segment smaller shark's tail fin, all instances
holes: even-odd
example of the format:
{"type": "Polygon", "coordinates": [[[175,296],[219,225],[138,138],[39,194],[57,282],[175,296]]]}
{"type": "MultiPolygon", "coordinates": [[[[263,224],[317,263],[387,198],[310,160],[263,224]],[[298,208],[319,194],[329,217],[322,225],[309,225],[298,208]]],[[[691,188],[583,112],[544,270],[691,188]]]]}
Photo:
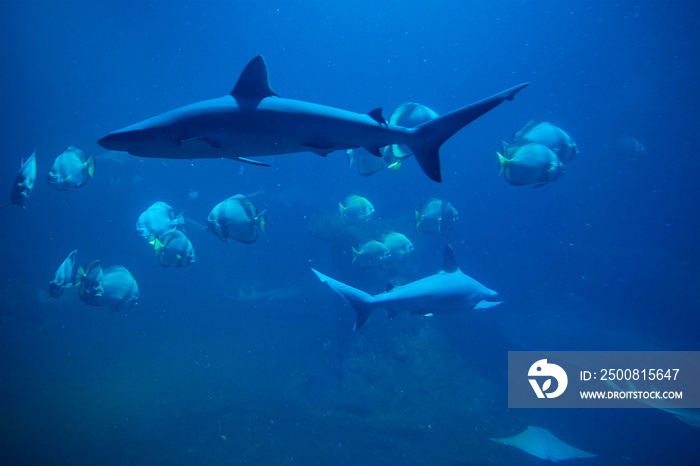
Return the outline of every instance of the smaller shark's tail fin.
{"type": "Polygon", "coordinates": [[[416,127],[414,131],[417,137],[415,141],[409,145],[423,171],[432,179],[437,182],[441,181],[439,150],[443,143],[458,131],[479,117],[497,106],[505,100],[512,100],[517,93],[530,83],[524,83],[451,112],[428,121],[416,127]]]}
{"type": "Polygon", "coordinates": [[[366,321],[372,312],[374,299],[372,295],[363,291],[350,286],[323,274],[312,268],[311,269],[321,282],[327,283],[330,288],[344,299],[355,310],[357,315],[354,330],[358,330],[366,321]]]}

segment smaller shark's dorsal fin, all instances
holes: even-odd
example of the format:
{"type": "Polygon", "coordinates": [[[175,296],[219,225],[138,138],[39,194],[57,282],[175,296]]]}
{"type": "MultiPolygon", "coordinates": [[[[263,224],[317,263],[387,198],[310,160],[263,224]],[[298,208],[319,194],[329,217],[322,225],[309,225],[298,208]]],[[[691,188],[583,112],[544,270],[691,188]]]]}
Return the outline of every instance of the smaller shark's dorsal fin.
{"type": "Polygon", "coordinates": [[[459,267],[455,255],[453,248],[448,244],[447,244],[445,248],[443,264],[443,271],[449,273],[453,273],[459,270],[459,267]]]}
{"type": "Polygon", "coordinates": [[[230,94],[238,101],[242,100],[253,101],[257,102],[267,97],[274,96],[279,96],[270,88],[266,63],[261,55],[258,55],[249,62],[242,72],[236,84],[230,94]]]}

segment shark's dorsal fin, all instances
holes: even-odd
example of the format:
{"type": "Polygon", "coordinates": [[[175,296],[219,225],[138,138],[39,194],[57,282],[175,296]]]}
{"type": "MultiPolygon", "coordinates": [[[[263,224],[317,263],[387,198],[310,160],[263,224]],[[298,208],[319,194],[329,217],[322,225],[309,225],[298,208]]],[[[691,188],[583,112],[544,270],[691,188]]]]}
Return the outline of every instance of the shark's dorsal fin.
{"type": "Polygon", "coordinates": [[[242,72],[236,84],[230,94],[238,101],[252,101],[257,102],[267,97],[274,96],[279,96],[270,88],[266,63],[261,55],[258,55],[249,62],[242,72]]]}
{"type": "Polygon", "coordinates": [[[448,244],[447,244],[445,248],[443,264],[443,271],[449,273],[453,273],[459,270],[459,267],[455,255],[453,248],[448,244]]]}

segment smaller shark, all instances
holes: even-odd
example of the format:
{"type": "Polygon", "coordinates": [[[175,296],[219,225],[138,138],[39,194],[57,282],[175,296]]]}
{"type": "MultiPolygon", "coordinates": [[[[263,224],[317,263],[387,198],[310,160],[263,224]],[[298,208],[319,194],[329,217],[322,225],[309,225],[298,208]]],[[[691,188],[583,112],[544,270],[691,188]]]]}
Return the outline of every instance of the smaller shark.
{"type": "Polygon", "coordinates": [[[372,311],[379,308],[388,310],[388,316],[392,317],[403,311],[426,316],[462,312],[473,309],[484,309],[498,305],[503,301],[492,301],[498,294],[462,272],[458,266],[453,249],[450,245],[446,245],[444,255],[443,270],[435,274],[404,285],[394,287],[385,292],[374,296],[325,275],[311,268],[315,275],[349,303],[357,315],[354,331],[358,329],[366,322],[372,311]]]}

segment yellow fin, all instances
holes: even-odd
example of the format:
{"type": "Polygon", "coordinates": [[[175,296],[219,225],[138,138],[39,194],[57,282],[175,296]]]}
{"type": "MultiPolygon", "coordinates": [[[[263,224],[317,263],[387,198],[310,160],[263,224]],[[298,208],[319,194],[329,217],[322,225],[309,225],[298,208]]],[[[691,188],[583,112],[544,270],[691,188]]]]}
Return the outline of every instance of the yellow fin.
{"type": "Polygon", "coordinates": [[[89,177],[93,177],[95,171],[96,163],[95,165],[95,160],[93,156],[90,156],[86,162],[87,170],[89,177]]]}
{"type": "Polygon", "coordinates": [[[499,176],[503,174],[505,167],[505,166],[507,159],[502,155],[498,152],[497,153],[497,154],[499,162],[499,176]]]}

